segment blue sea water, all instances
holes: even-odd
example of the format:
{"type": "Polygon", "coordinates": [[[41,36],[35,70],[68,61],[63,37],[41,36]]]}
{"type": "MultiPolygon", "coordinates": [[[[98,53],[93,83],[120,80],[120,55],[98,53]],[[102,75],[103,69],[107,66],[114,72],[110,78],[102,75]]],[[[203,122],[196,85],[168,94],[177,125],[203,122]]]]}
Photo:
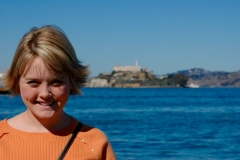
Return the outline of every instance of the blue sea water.
{"type": "MultiPolygon", "coordinates": [[[[129,89],[97,88],[83,88],[84,96],[77,95],[71,97],[65,109],[70,114],[84,123],[97,127],[104,131],[107,135],[114,149],[119,160],[123,159],[126,160],[135,159],[140,160],[151,159],[240,159],[240,88],[205,88],[193,89],[171,88],[151,88],[129,89]]],[[[9,98],[6,94],[0,97],[0,119],[8,118],[17,114],[25,110],[25,108],[20,97],[9,98]]]]}

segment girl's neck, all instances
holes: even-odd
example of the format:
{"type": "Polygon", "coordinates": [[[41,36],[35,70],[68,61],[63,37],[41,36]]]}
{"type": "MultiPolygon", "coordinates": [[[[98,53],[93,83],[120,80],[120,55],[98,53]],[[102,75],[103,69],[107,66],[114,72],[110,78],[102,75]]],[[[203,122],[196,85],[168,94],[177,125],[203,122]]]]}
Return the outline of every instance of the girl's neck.
{"type": "Polygon", "coordinates": [[[8,120],[9,125],[16,129],[28,132],[48,132],[57,131],[65,128],[71,124],[72,118],[72,117],[67,114],[63,111],[57,115],[51,118],[47,119],[39,119],[32,114],[31,113],[29,110],[26,111],[8,120]]]}

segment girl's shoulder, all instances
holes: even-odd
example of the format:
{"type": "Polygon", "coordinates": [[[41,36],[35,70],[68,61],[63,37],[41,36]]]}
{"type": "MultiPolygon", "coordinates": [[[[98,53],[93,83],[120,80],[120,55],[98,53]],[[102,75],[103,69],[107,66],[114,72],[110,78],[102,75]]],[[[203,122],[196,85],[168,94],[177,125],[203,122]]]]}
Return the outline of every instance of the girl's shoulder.
{"type": "Polygon", "coordinates": [[[97,128],[87,125],[88,124],[83,124],[83,125],[80,132],[79,132],[78,136],[79,138],[83,138],[90,141],[96,141],[94,142],[101,140],[101,141],[105,140],[103,141],[108,141],[106,134],[101,130],[97,128]]]}
{"type": "Polygon", "coordinates": [[[94,151],[97,156],[97,159],[107,159],[116,160],[116,156],[108,139],[105,133],[99,129],[85,124],[84,123],[81,129],[81,130],[77,136],[77,138],[81,140],[81,142],[87,145],[91,150],[93,153],[94,151]]]}

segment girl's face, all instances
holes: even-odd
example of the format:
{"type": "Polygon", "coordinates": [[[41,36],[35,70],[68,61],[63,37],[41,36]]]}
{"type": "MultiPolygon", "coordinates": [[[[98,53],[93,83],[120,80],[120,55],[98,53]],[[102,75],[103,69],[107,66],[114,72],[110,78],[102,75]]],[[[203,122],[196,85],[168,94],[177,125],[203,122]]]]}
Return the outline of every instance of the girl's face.
{"type": "Polygon", "coordinates": [[[65,75],[58,73],[50,72],[41,59],[41,58],[37,57],[34,61],[25,75],[20,77],[19,86],[22,99],[27,108],[27,113],[34,115],[37,119],[51,119],[52,117],[61,116],[63,112],[63,109],[67,102],[70,94],[71,87],[69,77],[65,75]]]}

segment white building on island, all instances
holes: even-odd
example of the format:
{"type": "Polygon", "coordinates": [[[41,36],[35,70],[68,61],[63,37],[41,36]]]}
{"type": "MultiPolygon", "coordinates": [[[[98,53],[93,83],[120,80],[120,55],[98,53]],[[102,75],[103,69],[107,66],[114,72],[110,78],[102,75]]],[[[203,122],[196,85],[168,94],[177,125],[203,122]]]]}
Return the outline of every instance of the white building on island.
{"type": "Polygon", "coordinates": [[[115,66],[114,65],[113,71],[118,72],[124,71],[125,72],[129,71],[132,72],[140,72],[141,71],[141,67],[138,65],[138,61],[136,59],[136,65],[134,66],[117,66],[119,65],[115,66]]]}

